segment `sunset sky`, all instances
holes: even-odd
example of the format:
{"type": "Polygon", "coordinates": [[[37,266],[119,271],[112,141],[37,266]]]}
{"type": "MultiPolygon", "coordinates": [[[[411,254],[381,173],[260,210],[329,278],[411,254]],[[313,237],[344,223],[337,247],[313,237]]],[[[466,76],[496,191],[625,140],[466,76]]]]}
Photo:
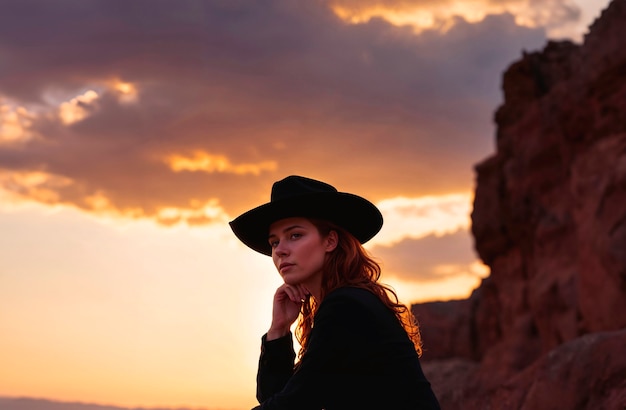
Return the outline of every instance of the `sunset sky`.
{"type": "Polygon", "coordinates": [[[268,201],[272,182],[294,173],[327,181],[342,191],[360,194],[380,206],[386,226],[366,247],[383,262],[383,281],[395,287],[404,303],[467,297],[489,271],[477,260],[469,231],[474,183],[473,166],[494,152],[493,112],[501,102],[500,75],[523,52],[541,49],[549,38],[579,41],[609,0],[232,0],[210,1],[0,0],[0,396],[23,396],[130,406],[189,406],[213,409],[248,409],[255,405],[255,376],[261,336],[269,327],[272,294],[281,281],[269,258],[249,250],[237,241],[226,223],[244,211],[268,201]]]}

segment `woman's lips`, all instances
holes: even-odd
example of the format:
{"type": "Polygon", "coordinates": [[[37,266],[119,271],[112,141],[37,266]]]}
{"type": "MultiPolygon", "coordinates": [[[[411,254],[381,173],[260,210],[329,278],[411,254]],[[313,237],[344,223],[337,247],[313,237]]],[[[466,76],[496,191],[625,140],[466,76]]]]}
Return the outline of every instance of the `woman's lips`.
{"type": "Polygon", "coordinates": [[[282,272],[282,271],[289,268],[295,264],[289,263],[281,263],[279,266],[279,272],[283,273],[282,272]]]}

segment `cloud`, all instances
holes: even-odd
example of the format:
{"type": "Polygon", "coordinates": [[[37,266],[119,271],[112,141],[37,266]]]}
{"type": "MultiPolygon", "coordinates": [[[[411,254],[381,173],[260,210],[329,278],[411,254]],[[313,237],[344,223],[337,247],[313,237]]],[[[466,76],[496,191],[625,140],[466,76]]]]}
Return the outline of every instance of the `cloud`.
{"type": "Polygon", "coordinates": [[[0,146],[5,145],[12,145],[21,143],[35,137],[28,131],[35,116],[22,106],[15,107],[8,104],[2,104],[0,99],[0,146]]]}
{"type": "Polygon", "coordinates": [[[420,283],[418,294],[427,299],[430,292],[440,292],[436,288],[453,287],[442,292],[449,297],[459,297],[459,292],[465,292],[468,284],[477,282],[488,275],[488,269],[481,263],[473,250],[473,242],[469,231],[472,194],[457,193],[445,195],[414,198],[400,197],[382,201],[376,204],[383,214],[384,224],[381,232],[365,245],[371,253],[383,265],[383,280],[393,282],[398,286],[404,287],[420,283]],[[425,282],[430,282],[432,286],[424,286],[425,282]],[[441,286],[442,282],[448,285],[441,286]]]}
{"type": "Polygon", "coordinates": [[[254,164],[232,164],[229,159],[221,155],[215,155],[201,151],[196,151],[190,156],[186,156],[178,154],[173,154],[167,157],[165,161],[171,169],[175,172],[189,171],[194,172],[199,171],[211,173],[218,172],[233,173],[239,175],[244,175],[249,174],[258,175],[262,172],[275,170],[277,166],[275,161],[266,161],[254,164]]]}
{"type": "Polygon", "coordinates": [[[2,186],[10,192],[23,195],[36,201],[51,204],[59,201],[58,190],[72,184],[73,181],[63,176],[54,175],[39,171],[21,172],[14,172],[0,171],[0,186],[2,186]]]}
{"type": "Polygon", "coordinates": [[[467,230],[459,230],[453,233],[439,236],[434,234],[429,235],[420,239],[406,239],[392,246],[376,246],[370,250],[374,257],[382,261],[384,274],[397,277],[407,281],[430,281],[463,275],[476,276],[484,276],[485,272],[473,250],[471,235],[467,230]]]}
{"type": "Polygon", "coordinates": [[[417,32],[430,29],[446,30],[455,24],[455,20],[459,17],[467,21],[474,23],[484,19],[488,15],[508,13],[514,16],[516,24],[531,27],[547,27],[549,35],[559,34],[568,27],[578,22],[581,17],[581,9],[571,0],[332,0],[330,4],[333,11],[343,20],[354,23],[366,22],[373,18],[381,18],[397,25],[409,25],[417,32]]]}
{"type": "Polygon", "coordinates": [[[418,239],[433,235],[441,236],[468,229],[470,225],[470,215],[472,203],[472,195],[459,193],[437,196],[427,196],[415,198],[400,197],[384,200],[376,204],[383,215],[384,223],[380,233],[367,246],[391,246],[406,239],[418,239]]]}
{"type": "MultiPolygon", "coordinates": [[[[69,183],[46,185],[46,201],[72,205],[94,212],[109,212],[163,220],[162,215],[194,215],[207,205],[230,217],[268,200],[271,183],[289,174],[302,174],[328,181],[341,190],[360,193],[374,201],[406,195],[412,197],[465,191],[472,180],[472,166],[492,151],[491,115],[499,100],[498,85],[501,71],[525,48],[539,47],[546,38],[542,28],[521,27],[511,14],[490,15],[473,23],[458,17],[446,31],[431,29],[420,33],[376,19],[360,24],[347,24],[324,3],[271,0],[262,3],[137,0],[131,3],[98,1],[50,3],[42,0],[5,1],[0,19],[0,47],[4,64],[0,72],[0,123],[4,130],[0,140],[0,170],[17,175],[40,173],[69,183]]],[[[41,200],[21,178],[0,184],[0,188],[30,199],[41,200]]]]}
{"type": "Polygon", "coordinates": [[[94,102],[98,98],[98,94],[94,90],[89,90],[83,94],[73,98],[66,102],[61,103],[59,107],[59,116],[62,123],[66,125],[81,121],[89,115],[90,104],[94,102]]]}

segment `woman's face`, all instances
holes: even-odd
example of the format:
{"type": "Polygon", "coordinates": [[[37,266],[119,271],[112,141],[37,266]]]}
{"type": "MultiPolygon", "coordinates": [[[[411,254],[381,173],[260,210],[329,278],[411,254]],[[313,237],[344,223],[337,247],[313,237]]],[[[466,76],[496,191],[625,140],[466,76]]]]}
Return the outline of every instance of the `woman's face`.
{"type": "Polygon", "coordinates": [[[272,224],[269,231],[269,241],[272,248],[272,260],[286,284],[293,285],[301,284],[316,287],[321,283],[322,269],[326,254],[334,250],[337,244],[337,234],[333,231],[325,237],[321,236],[317,228],[307,218],[293,217],[280,220],[272,224]]]}

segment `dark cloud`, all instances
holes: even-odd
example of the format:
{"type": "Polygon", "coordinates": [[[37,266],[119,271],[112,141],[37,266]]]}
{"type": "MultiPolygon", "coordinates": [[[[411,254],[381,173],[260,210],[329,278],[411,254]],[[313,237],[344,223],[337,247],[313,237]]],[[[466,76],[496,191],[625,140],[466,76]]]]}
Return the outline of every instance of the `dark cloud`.
{"type": "Polygon", "coordinates": [[[50,108],[55,97],[70,98],[89,89],[97,90],[101,98],[83,106],[90,115],[68,126],[52,116],[38,116],[30,127],[42,137],[16,146],[0,145],[0,168],[13,172],[39,170],[71,179],[75,183],[57,188],[58,201],[89,208],[85,198],[98,193],[107,197],[115,209],[140,209],[148,216],[161,207],[189,207],[192,200],[204,202],[215,197],[231,215],[267,198],[270,182],[294,172],[331,181],[341,189],[360,192],[374,200],[392,196],[467,190],[472,181],[471,166],[492,151],[491,115],[499,100],[500,73],[525,48],[539,47],[546,38],[543,30],[518,27],[510,14],[492,15],[473,25],[458,17],[448,32],[426,31],[418,35],[406,27],[396,27],[378,18],[356,26],[341,21],[324,3],[269,0],[258,2],[137,0],[132,2],[4,0],[0,21],[0,101],[50,108]],[[274,160],[277,169],[254,174],[172,172],[162,159],[171,154],[191,155],[195,150],[226,157],[233,164],[254,164],[274,160]],[[140,90],[136,104],[123,103],[107,84],[117,80],[132,83],[140,90]]]}
{"type": "Polygon", "coordinates": [[[407,239],[393,246],[376,246],[371,249],[372,255],[383,263],[383,272],[410,281],[439,280],[448,275],[455,276],[463,272],[467,273],[470,264],[478,260],[473,248],[473,243],[470,233],[464,230],[460,230],[455,233],[442,236],[430,235],[420,239],[407,239]],[[441,271],[442,266],[449,267],[449,271],[441,271]]]}

